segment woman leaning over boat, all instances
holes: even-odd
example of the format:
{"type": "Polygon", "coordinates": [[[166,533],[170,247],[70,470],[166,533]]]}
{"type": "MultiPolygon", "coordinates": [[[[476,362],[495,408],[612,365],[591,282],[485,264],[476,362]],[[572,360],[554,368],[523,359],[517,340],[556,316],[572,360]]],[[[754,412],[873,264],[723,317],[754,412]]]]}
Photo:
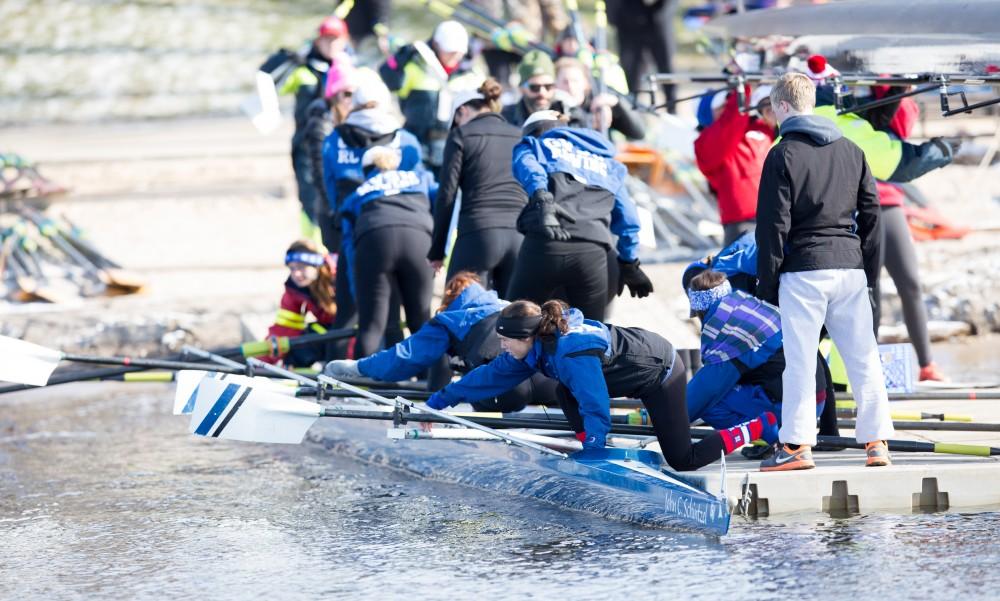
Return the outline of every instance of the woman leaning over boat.
{"type": "Polygon", "coordinates": [[[680,471],[697,469],[755,439],[777,440],[776,416],[767,412],[748,422],[720,431],[692,445],[685,395],[685,368],[671,344],[659,335],[637,328],[619,327],[585,319],[579,310],[570,308],[560,301],[550,300],[540,307],[534,302],[519,300],[502,309],[495,327],[505,353],[433,395],[427,402],[429,407],[439,409],[500,394],[538,372],[557,380],[560,405],[585,448],[604,448],[611,427],[610,397],[629,397],[641,399],[648,412],[664,457],[673,469],[680,471]]]}
{"type": "MultiPolygon", "coordinates": [[[[413,335],[392,347],[361,360],[339,360],[328,363],[323,372],[332,377],[366,377],[382,381],[395,381],[408,379],[431,367],[444,355],[448,356],[451,364],[458,371],[464,373],[487,363],[502,353],[499,339],[495,333],[495,325],[502,309],[510,303],[499,298],[496,292],[483,288],[477,275],[470,272],[459,272],[447,282],[441,304],[434,317],[413,335]]],[[[555,397],[556,382],[539,373],[494,398],[472,404],[477,411],[511,412],[523,409],[527,404],[551,402],[555,397]]]]}

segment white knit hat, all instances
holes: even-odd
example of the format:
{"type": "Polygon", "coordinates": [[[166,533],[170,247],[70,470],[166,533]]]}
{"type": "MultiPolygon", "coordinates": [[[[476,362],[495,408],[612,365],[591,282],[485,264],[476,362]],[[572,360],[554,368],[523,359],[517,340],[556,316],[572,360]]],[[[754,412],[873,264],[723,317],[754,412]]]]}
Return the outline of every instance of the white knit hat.
{"type": "Polygon", "coordinates": [[[363,106],[373,101],[379,109],[388,110],[392,106],[391,93],[379,75],[370,68],[359,68],[355,73],[352,83],[356,86],[352,96],[352,109],[363,106]]]}
{"type": "Polygon", "coordinates": [[[533,124],[541,121],[560,120],[561,115],[558,111],[552,110],[543,110],[541,111],[537,111],[531,114],[525,121],[522,126],[522,130],[526,130],[533,124]]]}
{"type": "Polygon", "coordinates": [[[749,108],[755,108],[765,99],[769,98],[772,89],[772,85],[760,85],[752,91],[751,95],[749,108]]]}
{"type": "Polygon", "coordinates": [[[442,52],[460,52],[464,54],[468,52],[469,40],[468,32],[463,25],[456,21],[448,20],[440,23],[434,31],[432,39],[438,50],[442,52]]]}
{"type": "Polygon", "coordinates": [[[484,100],[485,98],[479,90],[470,88],[457,91],[453,96],[452,109],[452,117],[453,119],[459,108],[463,105],[473,100],[484,100]]]}

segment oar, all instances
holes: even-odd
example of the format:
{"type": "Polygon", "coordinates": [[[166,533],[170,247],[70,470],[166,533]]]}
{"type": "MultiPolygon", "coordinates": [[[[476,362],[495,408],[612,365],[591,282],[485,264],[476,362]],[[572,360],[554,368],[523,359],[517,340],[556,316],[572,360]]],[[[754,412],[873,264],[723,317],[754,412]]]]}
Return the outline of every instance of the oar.
{"type": "MultiPolygon", "coordinates": [[[[893,420],[893,426],[899,430],[910,430],[915,431],[919,430],[934,431],[985,432],[1000,432],[1000,423],[974,423],[968,422],[962,423],[946,422],[924,421],[897,421],[893,420]]],[[[857,421],[853,420],[839,419],[837,427],[854,429],[857,421]]]]}
{"type": "MultiPolygon", "coordinates": [[[[915,401],[930,400],[1000,400],[1000,391],[977,391],[971,390],[962,392],[952,391],[930,392],[891,393],[888,395],[890,401],[900,401],[911,400],[915,401]]],[[[854,400],[852,393],[842,393],[838,392],[836,395],[836,400],[854,400]]]]}
{"type": "MultiPolygon", "coordinates": [[[[268,354],[274,344],[283,349],[293,349],[322,343],[353,336],[356,332],[351,328],[327,331],[321,334],[305,335],[289,339],[282,337],[275,344],[268,340],[250,342],[239,346],[216,350],[214,353],[225,356],[239,356],[248,357],[268,354]]],[[[105,379],[148,369],[134,364],[128,366],[79,371],[77,370],[54,374],[48,379],[47,386],[81,381],[105,379]]],[[[0,387],[0,394],[30,389],[37,385],[28,384],[12,384],[0,387]]],[[[178,354],[166,358],[165,360],[183,359],[184,355],[178,354]]],[[[196,369],[204,369],[208,366],[203,364],[194,364],[196,369]]],[[[0,361],[0,368],[4,367],[0,361]]]]}
{"type": "MultiPolygon", "coordinates": [[[[972,417],[968,415],[920,412],[891,412],[891,419],[895,420],[904,421],[936,420],[940,421],[957,422],[972,422],[972,417]]],[[[856,403],[853,401],[837,401],[836,405],[838,417],[847,418],[855,418],[857,413],[856,403]]]]}
{"type": "Polygon", "coordinates": [[[75,236],[53,220],[35,211],[29,210],[27,215],[36,225],[41,233],[47,237],[89,273],[110,288],[112,293],[129,294],[139,292],[145,285],[145,281],[131,273],[126,271],[84,241],[75,236]]]}
{"type": "MultiPolygon", "coordinates": [[[[564,458],[568,457],[565,453],[559,452],[538,444],[513,437],[506,433],[486,427],[464,418],[459,417],[418,404],[398,396],[391,400],[387,398],[344,382],[329,377],[325,375],[318,375],[318,381],[332,386],[350,391],[360,396],[382,405],[419,411],[444,419],[452,423],[489,433],[509,443],[535,450],[542,453],[564,458]]],[[[296,373],[252,359],[248,359],[248,364],[266,371],[303,382],[315,384],[316,381],[296,373]]]]}
{"type": "MultiPolygon", "coordinates": [[[[132,366],[148,368],[183,370],[200,370],[204,368],[203,364],[157,359],[149,359],[125,357],[109,357],[71,354],[7,336],[0,336],[0,380],[39,386],[45,386],[53,372],[61,360],[92,364],[132,366]]],[[[243,369],[219,366],[216,370],[231,373],[243,373],[243,369]]]]}

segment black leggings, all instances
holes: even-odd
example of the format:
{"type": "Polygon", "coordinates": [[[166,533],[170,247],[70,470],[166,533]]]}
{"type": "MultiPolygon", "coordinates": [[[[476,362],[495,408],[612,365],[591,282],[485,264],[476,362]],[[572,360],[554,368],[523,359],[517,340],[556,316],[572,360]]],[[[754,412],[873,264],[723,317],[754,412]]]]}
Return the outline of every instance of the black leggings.
{"type": "Polygon", "coordinates": [[[361,358],[376,352],[386,326],[390,311],[390,299],[395,285],[402,302],[409,331],[414,334],[429,319],[433,279],[433,274],[425,259],[430,249],[431,239],[428,232],[413,228],[396,226],[379,228],[365,233],[356,243],[354,275],[359,327],[354,357],[361,358]]]}
{"type": "Polygon", "coordinates": [[[565,290],[566,302],[581,311],[587,319],[603,321],[608,300],[608,271],[607,266],[608,254],[605,247],[595,243],[582,241],[552,242],[529,237],[525,238],[520,250],[507,298],[511,300],[526,299],[541,304],[555,297],[555,292],[561,288],[565,290]]]}
{"type": "MultiPolygon", "coordinates": [[[[927,323],[928,317],[922,294],[915,248],[903,208],[898,206],[885,206],[881,208],[882,242],[879,255],[880,265],[884,265],[894,283],[901,301],[903,316],[907,331],[918,358],[918,363],[922,367],[932,363],[931,347],[927,323]]],[[[880,302],[876,302],[875,320],[874,324],[877,331],[881,315],[880,302]]],[[[880,299],[880,285],[876,283],[876,299],[880,299]]]]}
{"type": "Polygon", "coordinates": [[[514,273],[514,269],[523,236],[514,229],[508,228],[489,228],[458,235],[449,262],[447,278],[451,279],[457,272],[470,271],[478,274],[484,287],[494,290],[504,298],[514,273]]]}
{"type": "MultiPolygon", "coordinates": [[[[670,376],[643,396],[641,400],[648,413],[663,455],[671,468],[678,471],[696,470],[719,459],[725,449],[722,437],[716,432],[696,443],[692,443],[686,399],[686,369],[682,359],[678,355],[674,360],[670,376]]],[[[574,429],[579,432],[584,430],[577,403],[565,386],[560,385],[557,392],[560,405],[574,429]]]]}

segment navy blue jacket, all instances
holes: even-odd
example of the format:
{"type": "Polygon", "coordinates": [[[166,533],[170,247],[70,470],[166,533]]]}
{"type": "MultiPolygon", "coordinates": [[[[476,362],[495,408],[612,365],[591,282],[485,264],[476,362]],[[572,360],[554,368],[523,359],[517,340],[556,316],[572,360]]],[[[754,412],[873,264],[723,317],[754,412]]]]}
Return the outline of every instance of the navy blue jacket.
{"type": "Polygon", "coordinates": [[[477,402],[502,394],[539,371],[566,387],[578,403],[586,434],[584,448],[603,448],[610,428],[610,399],[612,395],[641,398],[642,394],[661,381],[673,364],[674,349],[668,342],[655,334],[636,328],[620,328],[585,319],[579,309],[569,309],[565,314],[569,328],[566,333],[557,333],[553,342],[547,343],[538,338],[523,361],[506,352],[434,394],[426,403],[433,408],[442,409],[463,402],[477,402]]]}
{"type": "Polygon", "coordinates": [[[637,260],[639,224],[636,208],[628,193],[625,183],[628,171],[623,164],[614,159],[617,150],[609,141],[593,130],[564,127],[557,127],[538,137],[525,136],[513,150],[513,169],[515,177],[530,197],[539,189],[549,190],[560,205],[576,219],[575,223],[564,222],[563,226],[574,239],[590,241],[611,248],[611,233],[618,235],[617,248],[620,259],[629,263],[637,260]]]}
{"type": "MultiPolygon", "coordinates": [[[[420,170],[398,170],[383,172],[376,171],[342,202],[340,211],[343,234],[341,251],[345,254],[347,265],[353,267],[356,247],[359,239],[370,231],[383,227],[410,227],[424,230],[430,237],[432,226],[432,208],[437,186],[431,173],[421,168],[420,170]]],[[[348,273],[349,290],[354,294],[353,273],[348,273]]]]}
{"type": "Polygon", "coordinates": [[[331,212],[337,214],[340,209],[340,205],[365,179],[361,163],[362,157],[366,150],[377,145],[387,145],[400,150],[402,157],[399,169],[414,169],[421,165],[422,153],[419,143],[412,134],[402,129],[382,135],[348,124],[340,124],[324,140],[322,147],[323,181],[331,212]]]}
{"type": "MultiPolygon", "coordinates": [[[[456,344],[465,340],[475,325],[498,312],[509,303],[498,298],[496,292],[486,290],[478,284],[473,283],[448,305],[447,309],[438,313],[414,334],[391,348],[386,349],[359,361],[357,366],[362,375],[381,381],[396,381],[410,378],[425,370],[444,354],[457,354],[456,344]]],[[[466,357],[461,357],[468,363],[479,363],[466,357]]],[[[493,359],[499,352],[494,352],[488,359],[493,359]]],[[[491,331],[495,340],[496,335],[491,331]]]]}

